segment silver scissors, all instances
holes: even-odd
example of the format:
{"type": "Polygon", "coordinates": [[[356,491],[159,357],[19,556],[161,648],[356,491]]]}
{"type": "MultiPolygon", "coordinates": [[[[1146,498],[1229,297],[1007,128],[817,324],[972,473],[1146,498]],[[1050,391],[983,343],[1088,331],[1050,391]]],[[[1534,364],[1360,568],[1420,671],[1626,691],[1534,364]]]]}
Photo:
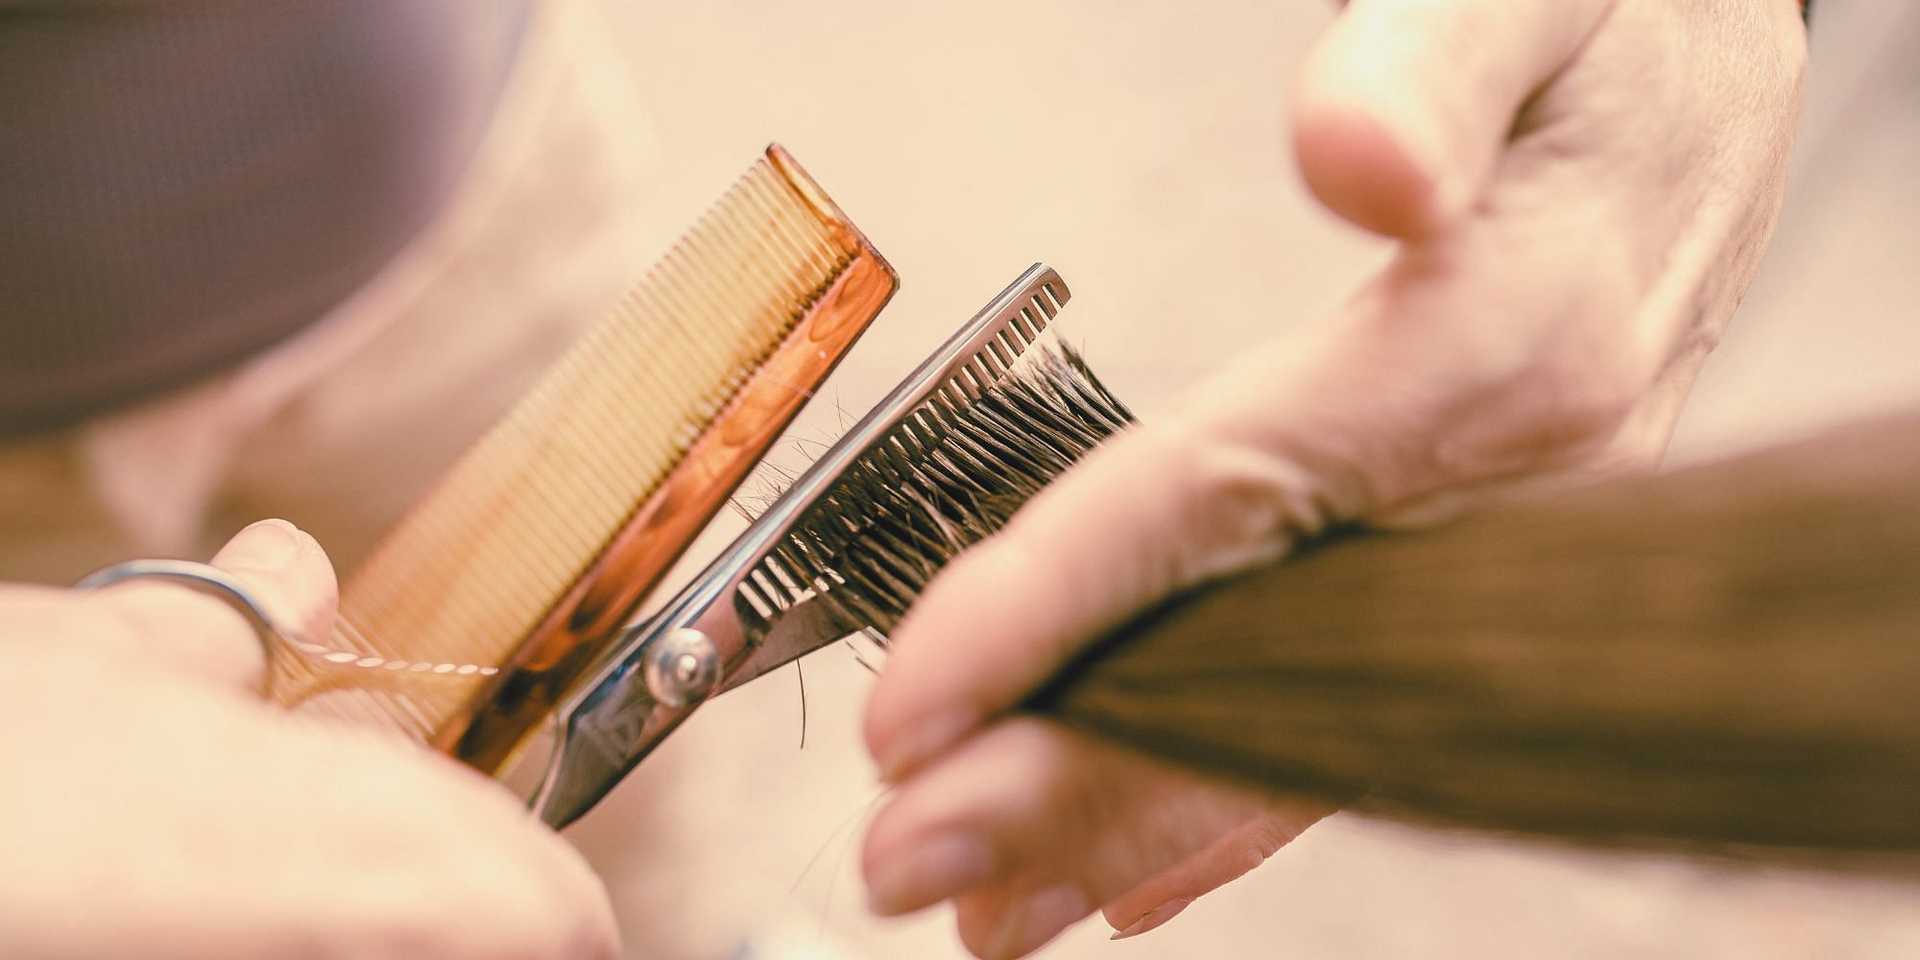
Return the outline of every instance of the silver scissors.
{"type": "Polygon", "coordinates": [[[1010,363],[1045,330],[1072,295],[1058,274],[1043,264],[1034,264],[947,340],[795,481],[770,508],[652,616],[627,628],[553,713],[554,745],[545,773],[530,802],[536,816],[557,829],[582,816],[705,701],[862,629],[841,619],[808,584],[796,582],[768,557],[853,465],[877,445],[897,442],[911,417],[926,416],[929,400],[977,398],[987,378],[1005,375],[1010,363]]]}

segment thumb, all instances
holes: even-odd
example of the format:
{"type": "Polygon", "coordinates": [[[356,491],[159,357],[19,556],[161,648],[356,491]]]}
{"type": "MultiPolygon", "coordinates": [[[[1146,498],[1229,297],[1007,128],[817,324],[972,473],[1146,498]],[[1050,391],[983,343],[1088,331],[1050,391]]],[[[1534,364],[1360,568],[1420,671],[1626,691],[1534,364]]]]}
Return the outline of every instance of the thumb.
{"type": "Polygon", "coordinates": [[[900,779],[1002,711],[1012,707],[1065,665],[1085,642],[1143,606],[1207,577],[1276,556],[1288,546],[1283,527],[1309,533],[1325,522],[1330,502],[1287,462],[1239,443],[1205,435],[1191,419],[1141,424],[1104,444],[1025,505],[1001,532],[964,551],[934,578],[892,634],[887,664],[869,701],[864,728],[869,749],[887,779],[900,779]]]}
{"type": "Polygon", "coordinates": [[[1352,0],[1309,57],[1294,95],[1294,143],[1302,175],[1315,195],[1335,213],[1365,229],[1405,239],[1427,235],[1472,205],[1527,99],[1572,59],[1611,6],[1610,0],[1352,0]]]}
{"type": "MultiPolygon", "coordinates": [[[[144,661],[219,684],[253,690],[262,684],[267,657],[260,638],[252,623],[225,599],[184,586],[156,580],[132,580],[87,596],[84,602],[107,619],[95,635],[144,661]]],[[[337,598],[336,579],[325,553],[313,538],[285,520],[264,520],[242,529],[210,562],[237,582],[263,607],[279,630],[305,638],[325,638],[331,629],[337,598]]]]}

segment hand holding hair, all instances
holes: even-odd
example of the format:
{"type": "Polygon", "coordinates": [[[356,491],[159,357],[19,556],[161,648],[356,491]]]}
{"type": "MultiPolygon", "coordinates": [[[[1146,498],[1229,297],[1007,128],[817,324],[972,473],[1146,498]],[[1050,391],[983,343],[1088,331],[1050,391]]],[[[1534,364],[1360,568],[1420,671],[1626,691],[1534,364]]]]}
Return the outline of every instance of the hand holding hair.
{"type": "Polygon", "coordinates": [[[1302,541],[1344,524],[1422,525],[1525,489],[1641,469],[1657,461],[1691,380],[1743,293],[1775,221],[1804,57],[1804,32],[1792,0],[1729,0],[1681,5],[1648,0],[1413,1],[1353,0],[1306,65],[1294,99],[1295,151],[1309,187],[1341,216],[1401,240],[1399,255],[1338,313],[1251,350],[1185,400],[1093,454],[935,580],[895,635],[895,650],[868,707],[866,739],[894,793],[867,833],[864,865],[874,908],[892,914],[953,900],[962,939],[981,957],[1024,955],[1097,908],[1122,933],[1141,933],[1262,860],[1326,809],[1314,803],[1283,805],[1198,782],[1125,751],[1011,712],[1098,636],[1182,589],[1280,558],[1302,541]]]}
{"type": "Polygon", "coordinates": [[[1111,634],[1026,706],[1101,737],[1268,791],[1344,799],[1389,815],[1590,843],[1690,850],[1845,868],[1920,863],[1920,432],[1920,411],[1860,422],[1786,445],[1658,476],[1627,478],[1487,511],[1432,531],[1344,536],[1169,602],[1111,634]]]}

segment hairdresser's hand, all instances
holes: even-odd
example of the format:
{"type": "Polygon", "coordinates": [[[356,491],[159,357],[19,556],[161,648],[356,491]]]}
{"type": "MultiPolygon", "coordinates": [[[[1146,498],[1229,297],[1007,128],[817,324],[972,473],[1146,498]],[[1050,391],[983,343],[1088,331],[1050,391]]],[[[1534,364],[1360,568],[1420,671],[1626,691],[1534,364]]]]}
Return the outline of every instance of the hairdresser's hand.
{"type": "Polygon", "coordinates": [[[1119,929],[1162,922],[1192,898],[1251,867],[1316,815],[1311,805],[1257,813],[1245,798],[1184,784],[1152,765],[1038,722],[1002,717],[1095,634],[1178,588],[1276,557],[1335,522],[1426,523],[1518,489],[1648,466],[1658,459],[1690,382],[1745,290],[1776,216],[1804,56],[1804,33],[1791,0],[1352,0],[1312,56],[1294,101],[1295,147],[1309,186],[1346,220],[1401,240],[1398,256],[1339,312],[1255,350],[1195,392],[1177,410],[1114,442],[1031,503],[1003,533],[962,557],[933,584],[903,625],[866,717],[868,745],[896,792],[868,833],[864,864],[875,909],[894,914],[953,899],[963,940],[982,957],[1021,955],[1097,908],[1119,929]]]}
{"type": "MultiPolygon", "coordinates": [[[[149,581],[88,593],[0,584],[0,768],[10,772],[0,804],[0,957],[311,957],[611,957],[616,937],[605,893],[576,853],[484,778],[411,744],[301,720],[260,700],[263,655],[251,627],[223,603],[179,587],[149,581]]],[[[244,529],[213,561],[256,591],[284,623],[323,637],[334,613],[335,581],[326,557],[310,537],[279,520],[244,529]]]]}

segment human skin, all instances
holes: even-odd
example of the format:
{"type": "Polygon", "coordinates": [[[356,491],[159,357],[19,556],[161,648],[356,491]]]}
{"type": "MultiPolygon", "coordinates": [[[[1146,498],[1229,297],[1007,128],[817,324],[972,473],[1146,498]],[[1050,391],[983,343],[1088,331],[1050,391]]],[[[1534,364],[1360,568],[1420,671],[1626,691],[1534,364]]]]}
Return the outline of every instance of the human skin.
{"type": "Polygon", "coordinates": [[[1004,531],[951,563],[901,624],[864,719],[867,745],[893,792],[867,832],[862,862],[873,910],[893,915],[952,901],[962,942],[982,958],[1023,956],[1097,909],[1122,934],[1142,934],[1261,862],[1327,811],[1321,805],[1241,794],[1009,710],[1101,631],[1172,592],[1255,563],[1272,562],[1332,523],[1429,524],[1502,497],[1656,465],[1691,383],[1750,282],[1777,216],[1805,61],[1805,32],[1792,0],[1357,0],[1347,5],[1306,63],[1292,100],[1295,159],[1310,190],[1347,222],[1398,240],[1397,255],[1338,311],[1250,350],[1161,415],[1104,447],[1031,502],[1004,531]]]}
{"type": "MultiPolygon", "coordinates": [[[[0,763],[13,774],[0,811],[0,957],[404,957],[459,958],[614,957],[619,950],[607,895],[580,856],[490,780],[414,744],[289,713],[261,699],[264,650],[249,624],[223,602],[172,584],[133,581],[94,593],[0,584],[0,763]]],[[[240,532],[212,561],[259,597],[284,628],[324,637],[334,614],[336,583],[326,556],[313,539],[284,521],[262,521],[240,532]]]]}

